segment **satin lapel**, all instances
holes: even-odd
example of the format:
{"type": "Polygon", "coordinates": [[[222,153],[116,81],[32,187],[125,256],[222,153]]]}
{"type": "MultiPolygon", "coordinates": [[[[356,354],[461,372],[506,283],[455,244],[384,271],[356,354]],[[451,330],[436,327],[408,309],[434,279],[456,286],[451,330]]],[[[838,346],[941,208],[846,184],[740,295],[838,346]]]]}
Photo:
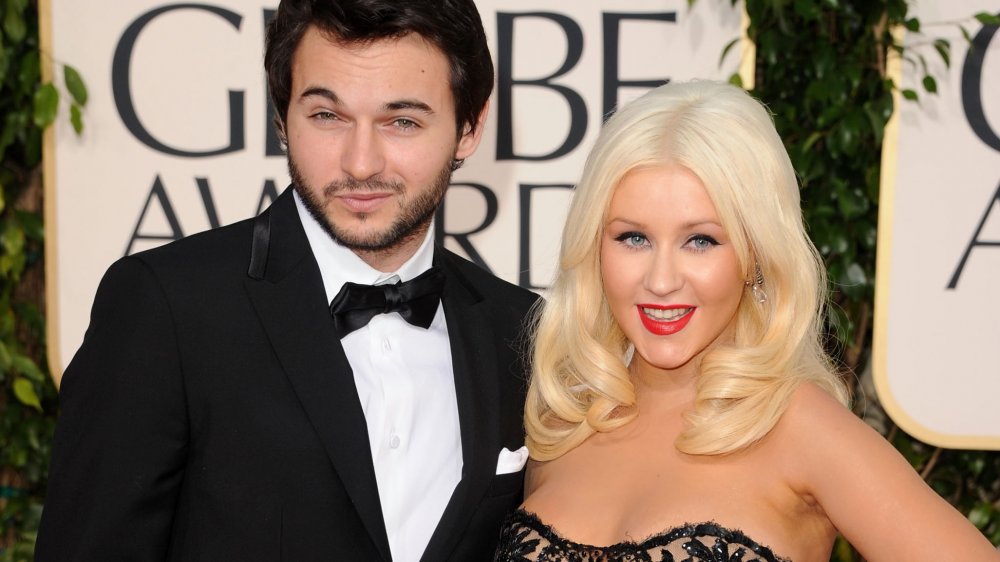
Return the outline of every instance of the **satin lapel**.
{"type": "Polygon", "coordinates": [[[272,204],[264,279],[246,279],[247,291],[279,361],[325,448],[330,460],[374,542],[385,560],[391,559],[371,456],[364,414],[359,401],[351,368],[335,333],[328,310],[321,275],[310,250],[289,191],[272,204]]]}
{"type": "Polygon", "coordinates": [[[438,249],[435,255],[435,263],[445,269],[447,279],[442,300],[448,328],[459,413],[463,460],[462,480],[457,486],[421,559],[427,562],[438,562],[446,560],[460,538],[474,511],[485,494],[494,473],[500,446],[498,424],[499,378],[494,334],[489,314],[489,303],[469,283],[451,260],[458,259],[447,255],[438,249]]]}

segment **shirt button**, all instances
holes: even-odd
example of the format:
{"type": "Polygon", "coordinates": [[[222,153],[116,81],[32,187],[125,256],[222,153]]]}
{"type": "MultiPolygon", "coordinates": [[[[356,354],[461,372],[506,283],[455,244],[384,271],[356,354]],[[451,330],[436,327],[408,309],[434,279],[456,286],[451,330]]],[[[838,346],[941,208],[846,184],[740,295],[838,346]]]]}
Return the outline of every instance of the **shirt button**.
{"type": "Polygon", "coordinates": [[[396,449],[399,447],[400,443],[400,438],[396,435],[392,435],[390,439],[389,445],[391,449],[396,449]]]}

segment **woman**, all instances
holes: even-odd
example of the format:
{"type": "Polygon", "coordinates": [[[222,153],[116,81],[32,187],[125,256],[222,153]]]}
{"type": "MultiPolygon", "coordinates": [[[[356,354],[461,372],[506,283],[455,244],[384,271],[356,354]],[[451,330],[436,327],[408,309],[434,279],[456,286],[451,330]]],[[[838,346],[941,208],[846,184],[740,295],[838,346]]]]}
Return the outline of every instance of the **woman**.
{"type": "Polygon", "coordinates": [[[497,559],[503,561],[828,561],[836,535],[840,531],[869,561],[1000,560],[1000,555],[978,531],[928,487],[894,449],[846,408],[847,393],[819,344],[825,281],[821,262],[803,227],[796,176],[767,111],[741,89],[718,83],[698,82],[662,86],[620,110],[606,125],[589,158],[568,217],[562,244],[560,270],[536,329],[534,364],[525,417],[532,459],[523,507],[508,520],[497,559]]]}

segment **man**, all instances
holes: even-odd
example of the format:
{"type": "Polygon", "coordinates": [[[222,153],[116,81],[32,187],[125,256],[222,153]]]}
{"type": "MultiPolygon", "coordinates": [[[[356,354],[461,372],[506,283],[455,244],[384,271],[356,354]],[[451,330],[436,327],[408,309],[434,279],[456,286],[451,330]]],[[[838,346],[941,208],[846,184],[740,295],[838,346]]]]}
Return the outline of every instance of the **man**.
{"type": "Polygon", "coordinates": [[[430,225],[455,168],[478,147],[494,76],[482,26],[472,0],[284,0],[269,27],[265,62],[280,133],[286,142],[293,185],[261,216],[118,261],[107,273],[99,288],[85,342],[64,375],[48,495],[37,546],[37,560],[378,561],[467,561],[491,559],[503,516],[520,502],[523,477],[523,347],[518,344],[534,295],[497,279],[436,245],[430,225]]]}

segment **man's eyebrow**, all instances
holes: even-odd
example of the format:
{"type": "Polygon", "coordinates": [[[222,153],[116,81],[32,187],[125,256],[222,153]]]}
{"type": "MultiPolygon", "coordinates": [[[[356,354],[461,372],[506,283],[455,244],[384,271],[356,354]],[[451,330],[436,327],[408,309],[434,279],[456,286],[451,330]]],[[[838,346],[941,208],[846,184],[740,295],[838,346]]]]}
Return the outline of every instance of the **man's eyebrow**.
{"type": "MultiPolygon", "coordinates": [[[[383,104],[380,110],[386,112],[409,110],[417,111],[428,115],[432,115],[436,112],[429,105],[421,101],[413,99],[402,99],[383,104]]],[[[342,103],[340,98],[331,90],[327,88],[319,86],[316,86],[305,89],[298,98],[303,99],[311,97],[320,97],[325,99],[336,105],[340,105],[342,103]]]]}
{"type": "Polygon", "coordinates": [[[383,110],[388,111],[413,110],[430,115],[435,113],[431,107],[425,103],[418,100],[403,99],[387,103],[383,105],[383,110]]]}
{"type": "Polygon", "coordinates": [[[340,98],[332,91],[323,87],[314,86],[306,89],[300,94],[299,98],[302,99],[315,96],[324,98],[335,104],[340,104],[340,98]]]}

